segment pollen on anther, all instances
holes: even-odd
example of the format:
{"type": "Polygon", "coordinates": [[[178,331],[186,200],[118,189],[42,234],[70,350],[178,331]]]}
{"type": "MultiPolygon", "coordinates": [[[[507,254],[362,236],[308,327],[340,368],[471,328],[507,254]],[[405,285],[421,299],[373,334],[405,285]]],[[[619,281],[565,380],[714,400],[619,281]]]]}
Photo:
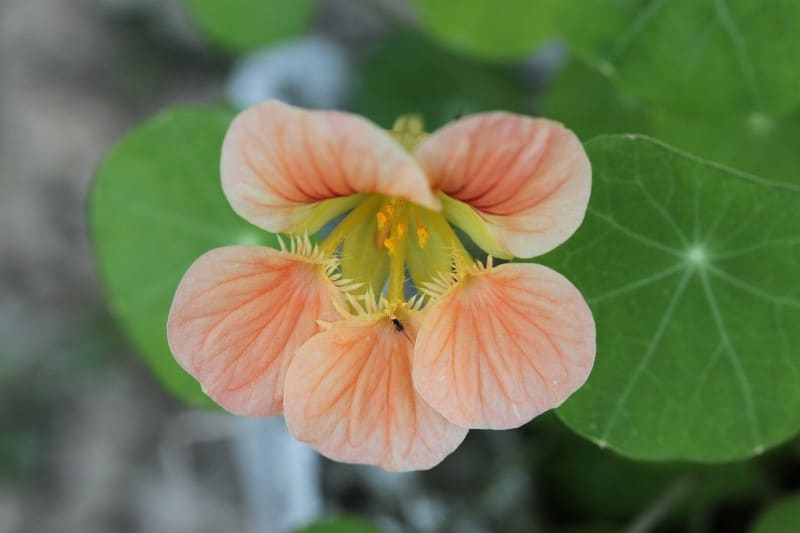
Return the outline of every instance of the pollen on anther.
{"type": "Polygon", "coordinates": [[[384,229],[388,221],[388,217],[383,211],[379,211],[376,216],[379,230],[380,229],[384,229]]]}
{"type": "Polygon", "coordinates": [[[396,229],[396,233],[398,238],[401,239],[405,236],[407,228],[406,229],[406,224],[405,224],[401,222],[397,224],[396,229]]]}
{"type": "Polygon", "coordinates": [[[383,244],[384,246],[387,250],[389,255],[394,255],[396,251],[396,241],[393,237],[389,237],[389,238],[384,239],[383,244]]]}
{"type": "Polygon", "coordinates": [[[430,234],[428,229],[424,226],[418,226],[416,231],[420,248],[425,248],[430,234]]]}

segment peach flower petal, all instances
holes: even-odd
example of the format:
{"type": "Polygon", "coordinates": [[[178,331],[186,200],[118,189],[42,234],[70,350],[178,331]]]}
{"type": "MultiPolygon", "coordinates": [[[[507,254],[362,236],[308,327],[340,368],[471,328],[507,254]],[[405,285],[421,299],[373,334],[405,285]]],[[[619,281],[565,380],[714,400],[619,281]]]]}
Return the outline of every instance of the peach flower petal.
{"type": "Polygon", "coordinates": [[[230,127],[223,143],[221,169],[223,190],[236,213],[257,226],[272,232],[282,232],[299,226],[320,202],[330,199],[368,192],[403,198],[432,209],[440,209],[440,202],[430,189],[427,179],[413,159],[388,133],[363,118],[343,112],[331,111],[308,111],[275,101],[265,101],[240,113],[230,127]]]}
{"type": "Polygon", "coordinates": [[[547,267],[531,264],[505,264],[498,267],[475,273],[459,283],[432,305],[419,332],[413,366],[413,378],[416,389],[428,403],[455,424],[471,428],[506,429],[518,427],[544,411],[558,406],[586,381],[595,358],[595,327],[591,312],[579,291],[565,278],[547,267]]]}
{"type": "Polygon", "coordinates": [[[197,259],[184,276],[175,295],[168,321],[168,339],[171,350],[180,365],[200,382],[205,393],[227,410],[236,414],[254,416],[271,416],[282,412],[283,387],[286,370],[296,349],[320,330],[316,319],[331,320],[339,316],[333,305],[335,289],[322,272],[320,266],[286,252],[258,246],[232,246],[212,250],[197,259]]]}
{"type": "Polygon", "coordinates": [[[457,121],[436,132],[417,147],[414,155],[428,175],[432,187],[470,206],[477,216],[471,217],[472,223],[462,224],[468,217],[453,217],[446,209],[445,214],[480,244],[485,233],[510,256],[531,257],[543,254],[559,245],[572,235],[582,222],[589,200],[591,185],[591,167],[587,156],[580,142],[572,132],[556,122],[499,112],[474,115],[457,121]]]}
{"type": "Polygon", "coordinates": [[[351,319],[333,324],[330,329],[313,337],[299,349],[287,373],[284,404],[287,424],[297,439],[307,442],[329,458],[344,462],[374,464],[391,471],[421,470],[433,467],[454,450],[465,437],[467,430],[452,424],[426,404],[414,390],[411,374],[413,328],[408,324],[403,332],[397,332],[388,317],[376,320],[351,319]]]}

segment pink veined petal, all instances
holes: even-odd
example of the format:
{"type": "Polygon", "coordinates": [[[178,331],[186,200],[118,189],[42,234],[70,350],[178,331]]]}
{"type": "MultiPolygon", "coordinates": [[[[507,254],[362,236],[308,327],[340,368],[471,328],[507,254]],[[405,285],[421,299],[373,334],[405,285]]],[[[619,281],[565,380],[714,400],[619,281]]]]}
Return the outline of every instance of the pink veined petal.
{"type": "MultiPolygon", "coordinates": [[[[502,247],[516,257],[531,257],[545,253],[565,241],[581,225],[588,203],[591,186],[591,167],[587,156],[580,142],[572,132],[556,122],[499,112],[474,115],[454,122],[431,135],[415,150],[415,156],[428,175],[432,187],[472,207],[487,226],[488,233],[502,247]]],[[[476,228],[463,227],[469,234],[476,228]]]]}
{"type": "Polygon", "coordinates": [[[205,393],[227,410],[236,414],[254,416],[271,416],[281,414],[285,374],[294,352],[304,342],[319,331],[317,320],[333,320],[339,316],[334,307],[335,289],[321,271],[321,267],[288,253],[260,246],[232,246],[212,250],[197,259],[184,276],[174,298],[168,321],[168,341],[173,354],[180,365],[200,382],[205,393]]]}
{"type": "Polygon", "coordinates": [[[471,428],[507,429],[520,426],[539,414],[560,404],[584,383],[590,372],[595,356],[595,327],[591,312],[579,291],[565,278],[547,267],[531,264],[506,264],[474,275],[449,291],[430,308],[418,335],[413,367],[413,378],[416,389],[427,402],[453,423],[471,428]]]}
{"type": "Polygon", "coordinates": [[[282,232],[302,222],[320,201],[367,192],[374,192],[407,199],[414,203],[433,209],[440,209],[439,199],[433,194],[423,173],[411,156],[384,131],[367,120],[347,113],[334,111],[308,111],[275,101],[266,101],[241,112],[231,125],[223,143],[221,169],[223,190],[235,212],[255,225],[272,232],[282,232]]]}
{"type": "Polygon", "coordinates": [[[411,377],[411,368],[413,328],[407,326],[404,333],[396,331],[390,320],[386,318],[372,321],[354,319],[335,323],[327,330],[313,337],[299,349],[287,373],[284,404],[287,424],[297,438],[308,443],[330,458],[343,462],[374,464],[391,471],[421,470],[433,467],[456,448],[465,437],[467,430],[452,424],[426,404],[414,389],[411,377]]]}

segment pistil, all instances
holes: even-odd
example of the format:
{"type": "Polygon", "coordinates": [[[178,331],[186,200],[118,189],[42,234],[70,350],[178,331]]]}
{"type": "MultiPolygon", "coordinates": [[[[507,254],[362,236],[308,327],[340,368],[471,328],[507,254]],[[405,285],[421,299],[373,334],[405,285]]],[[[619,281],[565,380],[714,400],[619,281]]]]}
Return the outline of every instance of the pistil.
{"type": "Polygon", "coordinates": [[[389,280],[387,295],[389,301],[393,303],[399,302],[404,300],[405,267],[407,250],[407,234],[409,210],[408,204],[402,200],[398,200],[396,206],[396,211],[393,217],[393,222],[388,239],[384,243],[390,257],[389,280]]]}

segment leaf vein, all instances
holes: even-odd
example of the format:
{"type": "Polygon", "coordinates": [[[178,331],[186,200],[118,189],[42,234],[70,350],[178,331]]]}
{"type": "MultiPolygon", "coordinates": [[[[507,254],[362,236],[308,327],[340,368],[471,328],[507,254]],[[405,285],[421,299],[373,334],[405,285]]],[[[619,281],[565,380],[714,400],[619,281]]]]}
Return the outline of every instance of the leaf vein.
{"type": "Polygon", "coordinates": [[[638,241],[648,246],[679,257],[683,257],[680,251],[672,247],[665,245],[646,236],[640,234],[629,229],[615,220],[613,218],[598,212],[590,208],[587,212],[591,215],[596,217],[604,221],[615,229],[629,237],[638,241]]]}
{"type": "Polygon", "coordinates": [[[712,312],[712,316],[719,334],[728,354],[741,390],[745,405],[745,414],[749,423],[749,427],[755,450],[759,449],[763,440],[754,408],[754,401],[751,386],[747,380],[738,354],[732,342],[726,327],[716,298],[705,272],[701,270],[700,277],[705,294],[712,312]]]}
{"type": "Polygon", "coordinates": [[[645,353],[640,360],[617,400],[609,418],[602,436],[602,440],[606,441],[617,421],[621,408],[628,400],[633,389],[655,353],[658,346],[673,316],[678,303],[686,288],[691,277],[692,271],[688,269],[681,279],[667,306],[645,353]]]}
{"type": "Polygon", "coordinates": [[[668,277],[687,266],[683,263],[678,263],[669,268],[627,284],[608,291],[598,296],[588,298],[589,302],[593,304],[598,303],[605,300],[637,289],[668,277]]]}

